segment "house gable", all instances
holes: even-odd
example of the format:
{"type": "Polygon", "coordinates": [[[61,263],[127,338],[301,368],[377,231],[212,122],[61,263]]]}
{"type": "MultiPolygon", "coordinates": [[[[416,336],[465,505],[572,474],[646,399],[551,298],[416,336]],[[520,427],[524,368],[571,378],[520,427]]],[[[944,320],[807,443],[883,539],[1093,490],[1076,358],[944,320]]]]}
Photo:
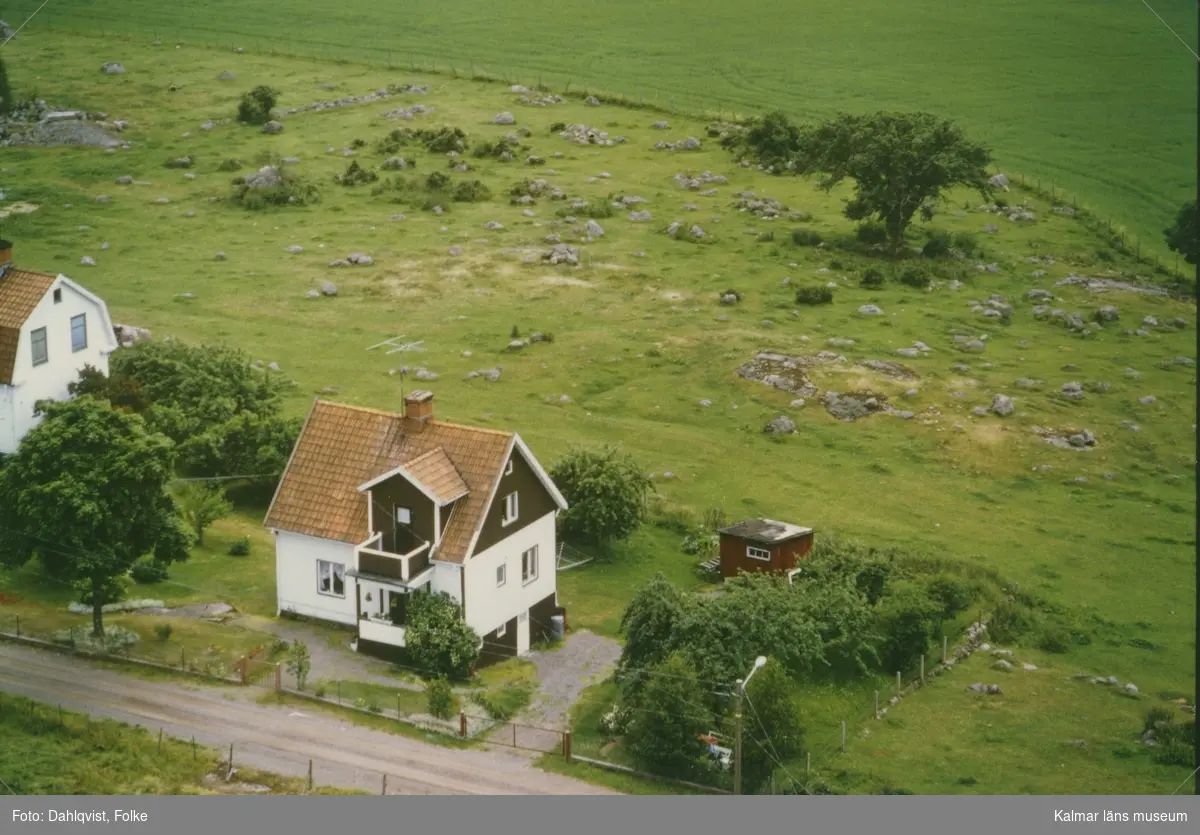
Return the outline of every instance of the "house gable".
{"type": "Polygon", "coordinates": [[[566,503],[553,483],[519,436],[515,437],[498,475],[470,552],[472,556],[483,552],[548,514],[566,508],[566,503]],[[507,498],[512,492],[517,494],[517,518],[506,525],[507,498]],[[512,472],[508,472],[510,462],[512,472]]]}
{"type": "Polygon", "coordinates": [[[418,544],[416,540],[433,543],[436,538],[438,506],[431,498],[427,490],[412,481],[403,473],[397,473],[367,489],[364,499],[370,502],[370,515],[373,531],[382,535],[380,548],[391,553],[406,553],[418,544]],[[399,519],[398,513],[401,508],[408,509],[410,522],[404,525],[399,519]]]}

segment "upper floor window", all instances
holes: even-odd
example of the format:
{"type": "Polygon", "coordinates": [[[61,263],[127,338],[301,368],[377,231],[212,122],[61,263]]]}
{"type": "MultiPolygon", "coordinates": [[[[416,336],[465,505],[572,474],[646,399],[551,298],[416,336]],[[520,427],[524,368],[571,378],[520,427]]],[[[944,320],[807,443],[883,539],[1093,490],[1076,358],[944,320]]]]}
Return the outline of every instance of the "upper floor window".
{"type": "Polygon", "coordinates": [[[404,507],[398,507],[396,510],[396,523],[403,525],[410,525],[412,521],[412,513],[410,508],[404,507]]]}
{"type": "Polygon", "coordinates": [[[522,553],[522,579],[523,583],[528,583],[537,579],[538,575],[538,548],[536,545],[522,553]]]}
{"type": "Polygon", "coordinates": [[[518,494],[514,492],[507,495],[505,499],[504,515],[501,521],[501,525],[509,525],[517,520],[519,512],[518,494]]]}
{"type": "Polygon", "coordinates": [[[35,367],[48,362],[48,354],[47,331],[45,327],[32,330],[31,335],[32,362],[35,367]]]}
{"type": "Polygon", "coordinates": [[[62,300],[62,288],[55,288],[53,291],[53,303],[56,304],[60,303],[62,300]]]}
{"type": "Polygon", "coordinates": [[[496,567],[496,586],[499,587],[504,586],[506,582],[506,564],[502,564],[496,567]]]}
{"type": "Polygon", "coordinates": [[[87,337],[86,314],[80,314],[71,318],[71,337],[72,351],[77,352],[87,348],[87,337]]]}

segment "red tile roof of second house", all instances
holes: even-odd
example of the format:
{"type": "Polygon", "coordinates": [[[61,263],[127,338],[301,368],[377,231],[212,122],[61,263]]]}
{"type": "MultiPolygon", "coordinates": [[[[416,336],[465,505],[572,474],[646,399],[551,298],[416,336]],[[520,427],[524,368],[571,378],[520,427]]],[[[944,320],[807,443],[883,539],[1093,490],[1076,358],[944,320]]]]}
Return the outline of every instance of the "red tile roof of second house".
{"type": "Polygon", "coordinates": [[[12,385],[21,331],[25,323],[57,278],[55,275],[9,267],[0,278],[0,384],[12,385]]]}

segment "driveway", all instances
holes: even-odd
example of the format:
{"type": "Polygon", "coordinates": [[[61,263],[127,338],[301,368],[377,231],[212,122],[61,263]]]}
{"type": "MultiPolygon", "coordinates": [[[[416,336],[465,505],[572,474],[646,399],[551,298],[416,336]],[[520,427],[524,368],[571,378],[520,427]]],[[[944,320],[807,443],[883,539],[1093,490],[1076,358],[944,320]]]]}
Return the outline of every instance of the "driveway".
{"type": "Polygon", "coordinates": [[[290,776],[304,777],[311,759],[316,784],[378,792],[385,773],[390,794],[559,794],[614,794],[609,790],[535,769],[529,757],[513,751],[450,749],[402,736],[373,731],[303,707],[258,704],[254,698],[262,693],[256,688],[214,687],[137,679],[60,654],[0,642],[0,689],[78,712],[162,730],[169,735],[218,748],[234,745],[234,763],[290,776]]]}

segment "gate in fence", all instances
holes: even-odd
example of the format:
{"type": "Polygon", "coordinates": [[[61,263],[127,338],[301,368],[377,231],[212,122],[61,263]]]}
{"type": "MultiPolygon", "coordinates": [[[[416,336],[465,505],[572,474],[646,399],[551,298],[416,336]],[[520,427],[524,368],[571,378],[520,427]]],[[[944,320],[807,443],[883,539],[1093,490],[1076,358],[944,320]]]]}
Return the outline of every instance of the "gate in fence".
{"type": "Polygon", "coordinates": [[[561,754],[566,757],[570,755],[570,732],[511,722],[499,723],[488,735],[487,742],[517,749],[561,754]]]}

